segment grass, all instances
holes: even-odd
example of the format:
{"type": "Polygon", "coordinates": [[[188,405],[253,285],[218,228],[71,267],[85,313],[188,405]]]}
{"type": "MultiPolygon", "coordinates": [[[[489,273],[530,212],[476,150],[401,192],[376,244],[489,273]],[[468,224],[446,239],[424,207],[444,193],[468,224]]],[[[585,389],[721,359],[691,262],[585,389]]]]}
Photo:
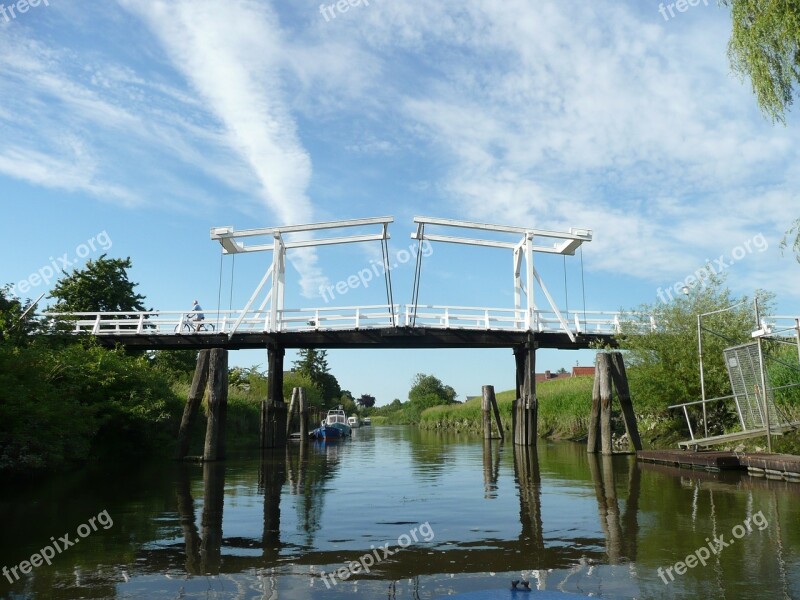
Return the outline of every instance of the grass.
{"type": "MultiPolygon", "coordinates": [[[[591,403],[593,377],[576,377],[551,381],[537,385],[537,395],[539,402],[539,435],[559,438],[577,438],[586,434],[591,403]]],[[[443,429],[466,432],[481,433],[482,429],[481,398],[475,398],[463,404],[431,407],[422,413],[419,426],[424,429],[443,429]]],[[[511,410],[515,394],[513,390],[497,393],[498,408],[504,430],[510,431],[512,421],[511,410]]]]}

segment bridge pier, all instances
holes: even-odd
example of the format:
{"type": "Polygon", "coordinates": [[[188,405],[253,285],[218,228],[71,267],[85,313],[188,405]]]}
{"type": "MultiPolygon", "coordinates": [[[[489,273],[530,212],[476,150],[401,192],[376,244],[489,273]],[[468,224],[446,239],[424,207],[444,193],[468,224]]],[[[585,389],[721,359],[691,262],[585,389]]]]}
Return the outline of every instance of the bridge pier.
{"type": "Polygon", "coordinates": [[[287,409],[283,395],[283,379],[285,348],[278,346],[269,346],[268,350],[268,395],[266,400],[262,401],[261,413],[260,442],[261,448],[273,448],[285,446],[287,441],[287,409]]]}
{"type": "Polygon", "coordinates": [[[204,395],[208,390],[208,408],[205,440],[202,461],[217,461],[225,458],[225,431],[227,408],[228,380],[228,351],[221,348],[201,350],[198,354],[195,372],[180,426],[176,448],[176,459],[181,460],[186,459],[189,449],[190,433],[204,395]]]}
{"type": "Polygon", "coordinates": [[[538,400],[536,396],[535,365],[535,359],[536,345],[533,334],[530,334],[526,343],[522,346],[516,347],[514,351],[516,366],[516,383],[518,395],[512,406],[512,425],[514,444],[524,446],[536,446],[537,442],[538,422],[538,400]]]}

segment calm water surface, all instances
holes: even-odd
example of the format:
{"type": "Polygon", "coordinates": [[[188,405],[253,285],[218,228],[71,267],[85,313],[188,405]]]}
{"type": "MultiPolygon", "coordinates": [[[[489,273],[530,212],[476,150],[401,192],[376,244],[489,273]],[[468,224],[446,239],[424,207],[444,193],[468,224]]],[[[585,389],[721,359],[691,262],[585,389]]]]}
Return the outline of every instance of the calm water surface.
{"type": "Polygon", "coordinates": [[[490,448],[478,439],[427,433],[397,426],[356,430],[353,440],[269,452],[262,458],[257,451],[213,465],[159,463],[69,475],[39,485],[0,489],[0,565],[10,569],[66,535],[76,543],[13,584],[0,577],[0,598],[293,599],[318,598],[434,598],[471,590],[507,587],[510,580],[524,578],[541,588],[608,598],[800,598],[800,484],[636,464],[630,457],[592,458],[580,444],[541,442],[536,452],[494,442],[490,448]],[[334,582],[330,574],[359,559],[371,569],[334,582]],[[698,551],[711,557],[680,575],[673,565],[698,551]],[[713,543],[721,535],[726,548],[713,543]],[[385,544],[393,554],[384,558],[385,544]]]}

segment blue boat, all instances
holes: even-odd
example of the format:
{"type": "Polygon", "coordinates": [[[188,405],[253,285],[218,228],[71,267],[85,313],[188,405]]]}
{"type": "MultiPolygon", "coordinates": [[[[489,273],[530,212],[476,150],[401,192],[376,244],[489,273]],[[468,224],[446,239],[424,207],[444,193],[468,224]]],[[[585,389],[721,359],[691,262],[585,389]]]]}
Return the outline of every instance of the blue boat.
{"type": "Polygon", "coordinates": [[[321,423],[320,427],[312,431],[311,436],[314,439],[338,439],[345,438],[351,435],[351,428],[348,424],[346,414],[341,405],[338,408],[329,410],[325,420],[321,423]]]}

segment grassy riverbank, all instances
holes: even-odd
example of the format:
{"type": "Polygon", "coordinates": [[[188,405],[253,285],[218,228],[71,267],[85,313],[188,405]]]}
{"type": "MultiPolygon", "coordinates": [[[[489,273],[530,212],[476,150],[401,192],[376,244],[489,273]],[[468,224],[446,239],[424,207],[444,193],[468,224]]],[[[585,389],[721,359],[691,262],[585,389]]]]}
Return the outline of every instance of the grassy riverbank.
{"type": "MultiPolygon", "coordinates": [[[[539,400],[539,430],[541,435],[564,438],[574,438],[586,434],[593,383],[592,377],[576,377],[547,382],[538,386],[537,393],[539,400]]],[[[419,426],[425,429],[446,429],[479,433],[482,427],[481,398],[474,398],[463,404],[431,407],[422,413],[419,426]]],[[[511,431],[511,406],[515,395],[513,390],[497,393],[498,406],[504,429],[511,431]]]]}
{"type": "MultiPolygon", "coordinates": [[[[593,377],[576,377],[545,382],[537,387],[537,396],[539,401],[538,424],[540,436],[558,439],[582,440],[587,434],[593,384],[593,377]]],[[[422,413],[419,425],[422,429],[468,432],[479,434],[482,430],[481,399],[476,397],[463,404],[431,407],[422,413]]],[[[680,423],[667,415],[640,411],[637,415],[640,431],[644,444],[649,447],[674,445],[678,440],[683,439],[680,423]]],[[[498,406],[504,430],[510,433],[512,418],[511,412],[514,390],[497,393],[498,406]]],[[[615,418],[616,430],[620,435],[623,431],[620,419],[615,418]]]]}

